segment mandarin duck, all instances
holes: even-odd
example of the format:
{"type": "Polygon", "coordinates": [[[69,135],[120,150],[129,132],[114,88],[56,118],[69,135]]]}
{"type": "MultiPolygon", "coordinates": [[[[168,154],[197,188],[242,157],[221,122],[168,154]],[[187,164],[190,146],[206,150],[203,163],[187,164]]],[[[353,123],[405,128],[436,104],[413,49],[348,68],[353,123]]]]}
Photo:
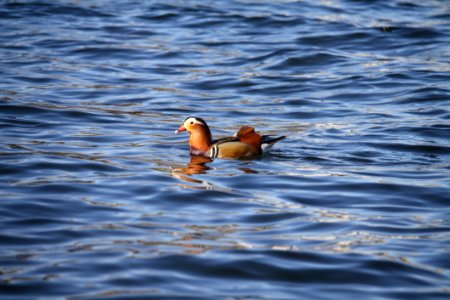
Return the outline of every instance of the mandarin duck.
{"type": "Polygon", "coordinates": [[[213,140],[211,132],[207,124],[203,119],[196,117],[187,117],[179,129],[174,132],[177,133],[188,131],[190,134],[189,142],[191,155],[195,155],[204,156],[212,158],[250,158],[258,156],[263,153],[263,149],[269,150],[275,143],[285,138],[285,136],[282,136],[274,138],[270,136],[262,136],[255,132],[254,128],[247,126],[243,126],[234,136],[222,138],[217,140],[213,140]]]}

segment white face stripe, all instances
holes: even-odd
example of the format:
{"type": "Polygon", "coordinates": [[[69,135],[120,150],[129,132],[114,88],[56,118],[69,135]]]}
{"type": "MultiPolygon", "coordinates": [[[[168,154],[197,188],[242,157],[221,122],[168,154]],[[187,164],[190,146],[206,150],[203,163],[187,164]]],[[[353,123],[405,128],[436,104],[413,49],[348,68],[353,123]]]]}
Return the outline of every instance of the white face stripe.
{"type": "Polygon", "coordinates": [[[190,117],[186,119],[183,125],[185,126],[188,125],[192,125],[196,124],[200,125],[204,125],[204,123],[200,121],[193,117],[190,117]]]}

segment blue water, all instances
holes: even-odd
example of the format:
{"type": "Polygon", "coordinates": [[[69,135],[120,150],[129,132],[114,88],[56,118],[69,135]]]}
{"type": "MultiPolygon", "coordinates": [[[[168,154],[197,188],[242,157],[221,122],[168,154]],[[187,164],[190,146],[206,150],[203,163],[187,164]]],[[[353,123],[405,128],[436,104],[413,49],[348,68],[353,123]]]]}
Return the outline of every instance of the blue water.
{"type": "Polygon", "coordinates": [[[361,1],[340,0],[322,1],[124,1],[0,1],[0,299],[47,298],[220,299],[450,299],[450,2],[429,0],[361,1]],[[252,160],[204,160],[189,157],[188,134],[172,134],[189,115],[205,118],[216,137],[232,134],[242,125],[251,125],[264,134],[288,135],[268,156],[252,160]]]}

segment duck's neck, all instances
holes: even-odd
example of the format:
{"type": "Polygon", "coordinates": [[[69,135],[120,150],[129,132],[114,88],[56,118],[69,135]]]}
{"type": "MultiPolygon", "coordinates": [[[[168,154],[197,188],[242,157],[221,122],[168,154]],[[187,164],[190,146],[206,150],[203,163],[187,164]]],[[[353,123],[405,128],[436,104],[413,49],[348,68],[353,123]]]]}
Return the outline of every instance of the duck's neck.
{"type": "Polygon", "coordinates": [[[209,150],[212,146],[212,136],[209,129],[202,126],[203,127],[196,128],[196,130],[191,131],[190,136],[189,145],[190,143],[190,150],[191,154],[196,155],[206,155],[209,150]]]}

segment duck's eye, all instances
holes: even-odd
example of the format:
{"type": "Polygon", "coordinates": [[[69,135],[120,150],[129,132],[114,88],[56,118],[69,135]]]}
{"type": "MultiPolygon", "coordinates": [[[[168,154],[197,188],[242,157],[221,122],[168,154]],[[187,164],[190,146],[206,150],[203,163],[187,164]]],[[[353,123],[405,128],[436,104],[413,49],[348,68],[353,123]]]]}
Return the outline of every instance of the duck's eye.
{"type": "Polygon", "coordinates": [[[191,121],[190,124],[193,125],[194,123],[195,122],[191,121]]]}

